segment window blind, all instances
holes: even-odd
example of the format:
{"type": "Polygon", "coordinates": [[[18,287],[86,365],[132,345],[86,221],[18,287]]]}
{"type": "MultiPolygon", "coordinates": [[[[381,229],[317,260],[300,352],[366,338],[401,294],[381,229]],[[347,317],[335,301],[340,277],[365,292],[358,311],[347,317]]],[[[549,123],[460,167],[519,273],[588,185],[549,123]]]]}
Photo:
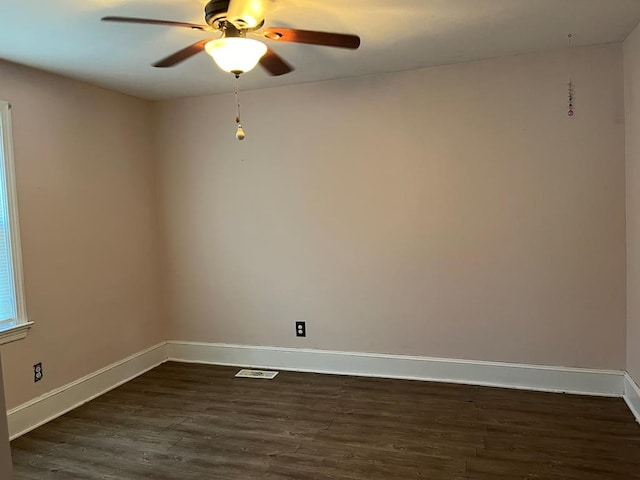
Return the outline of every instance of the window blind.
{"type": "MultiPolygon", "coordinates": [[[[6,169],[4,152],[5,146],[0,144],[0,330],[16,324],[17,320],[14,284],[14,277],[12,265],[11,242],[7,189],[6,169]]],[[[0,143],[3,141],[4,135],[2,122],[0,117],[0,143]]]]}

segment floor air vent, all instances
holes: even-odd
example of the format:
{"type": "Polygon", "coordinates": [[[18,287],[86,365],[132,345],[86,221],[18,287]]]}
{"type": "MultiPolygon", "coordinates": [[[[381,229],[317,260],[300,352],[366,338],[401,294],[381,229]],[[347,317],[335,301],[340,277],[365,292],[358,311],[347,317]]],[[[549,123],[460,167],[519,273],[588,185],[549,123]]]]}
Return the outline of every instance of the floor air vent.
{"type": "Polygon", "coordinates": [[[268,371],[248,369],[241,369],[234,377],[247,378],[256,378],[271,379],[275,378],[279,373],[275,371],[268,371]]]}

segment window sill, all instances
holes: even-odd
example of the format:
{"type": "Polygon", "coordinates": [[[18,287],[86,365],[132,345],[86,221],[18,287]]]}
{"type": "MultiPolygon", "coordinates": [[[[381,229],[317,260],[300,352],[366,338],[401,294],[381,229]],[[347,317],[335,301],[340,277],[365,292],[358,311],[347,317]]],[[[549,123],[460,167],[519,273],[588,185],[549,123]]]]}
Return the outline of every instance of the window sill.
{"type": "Polygon", "coordinates": [[[23,339],[27,336],[28,331],[33,324],[33,322],[29,322],[11,327],[4,330],[0,331],[0,345],[6,344],[12,342],[23,339]]]}

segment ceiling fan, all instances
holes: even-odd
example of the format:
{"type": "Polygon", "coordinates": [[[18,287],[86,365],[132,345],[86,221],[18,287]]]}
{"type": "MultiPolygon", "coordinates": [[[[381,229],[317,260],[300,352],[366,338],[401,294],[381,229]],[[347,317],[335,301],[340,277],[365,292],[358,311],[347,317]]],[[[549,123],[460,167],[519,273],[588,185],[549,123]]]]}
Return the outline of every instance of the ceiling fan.
{"type": "Polygon", "coordinates": [[[357,49],[360,45],[360,38],[356,35],[272,27],[264,28],[266,0],[210,0],[206,5],[204,11],[206,24],[201,24],[140,18],[109,16],[102,18],[103,21],[112,22],[144,24],[189,28],[205,32],[219,33],[218,38],[206,38],[184,48],[152,65],[161,68],[172,67],[204,50],[211,55],[220,68],[237,76],[254,68],[258,63],[273,77],[293,72],[293,67],[264,43],[247,36],[257,36],[277,42],[289,42],[352,49],[357,49]]]}

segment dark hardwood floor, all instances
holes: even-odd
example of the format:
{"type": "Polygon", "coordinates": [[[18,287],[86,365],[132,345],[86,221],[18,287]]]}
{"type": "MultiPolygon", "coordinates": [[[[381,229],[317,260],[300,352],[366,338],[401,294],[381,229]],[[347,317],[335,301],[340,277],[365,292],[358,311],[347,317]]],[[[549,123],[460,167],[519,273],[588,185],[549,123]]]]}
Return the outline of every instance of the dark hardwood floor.
{"type": "Polygon", "coordinates": [[[640,428],[622,399],[587,397],[447,384],[282,372],[275,380],[235,379],[236,368],[167,363],[12,442],[16,480],[137,479],[187,480],[191,479],[338,480],[386,480],[420,478],[433,480],[492,479],[640,479],[640,428]]]}

